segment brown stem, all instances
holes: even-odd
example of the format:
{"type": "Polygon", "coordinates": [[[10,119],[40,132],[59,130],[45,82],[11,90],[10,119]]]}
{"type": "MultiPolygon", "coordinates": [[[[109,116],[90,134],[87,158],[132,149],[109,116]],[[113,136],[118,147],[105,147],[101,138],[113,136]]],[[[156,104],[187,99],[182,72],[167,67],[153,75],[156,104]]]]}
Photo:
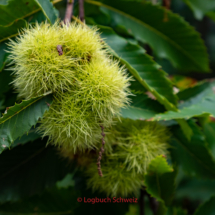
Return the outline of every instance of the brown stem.
{"type": "Polygon", "coordinates": [[[152,211],[154,215],[156,215],[156,213],[158,209],[159,204],[156,200],[156,199],[150,196],[151,195],[147,193],[148,198],[149,200],[149,204],[152,211]]]}
{"type": "Polygon", "coordinates": [[[64,23],[68,25],[70,23],[73,13],[74,0],[67,0],[67,5],[64,21],[64,23]]]}
{"type": "Polygon", "coordinates": [[[139,210],[140,213],[138,214],[143,215],[145,214],[144,205],[145,207],[144,200],[145,195],[146,191],[145,193],[145,188],[142,188],[140,191],[140,197],[139,202],[140,212],[139,210]]]}
{"type": "Polygon", "coordinates": [[[84,0],[79,0],[79,13],[80,19],[83,23],[85,21],[84,8],[84,0]]]}
{"type": "Polygon", "coordinates": [[[103,139],[105,138],[104,127],[103,125],[100,125],[102,131],[101,136],[102,134],[102,146],[100,150],[98,159],[97,160],[97,167],[99,176],[102,177],[103,176],[101,168],[101,163],[102,155],[104,151],[105,140],[103,139]]]}
{"type": "Polygon", "coordinates": [[[167,9],[169,10],[170,8],[171,0],[163,0],[163,6],[167,9]]]}
{"type": "MultiPolygon", "coordinates": [[[[168,11],[170,8],[171,0],[163,0],[163,5],[168,11]]],[[[163,21],[166,22],[169,20],[168,17],[167,11],[164,12],[164,17],[163,21]]]]}

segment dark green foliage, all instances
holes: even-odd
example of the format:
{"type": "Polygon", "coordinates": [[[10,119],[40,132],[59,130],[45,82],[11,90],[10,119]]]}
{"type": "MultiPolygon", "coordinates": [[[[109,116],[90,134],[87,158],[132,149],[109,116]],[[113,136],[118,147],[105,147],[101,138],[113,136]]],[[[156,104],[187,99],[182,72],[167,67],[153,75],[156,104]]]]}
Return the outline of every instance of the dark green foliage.
{"type": "Polygon", "coordinates": [[[121,59],[122,63],[126,65],[128,69],[135,78],[160,101],[164,104],[168,102],[175,104],[176,102],[176,97],[173,93],[172,86],[171,82],[165,77],[166,75],[164,71],[162,71],[160,66],[154,62],[150,56],[145,53],[145,50],[136,44],[134,44],[120,37],[110,28],[106,28],[99,26],[102,33],[102,38],[103,36],[108,45],[113,49],[115,53],[112,53],[121,59]],[[168,100],[163,102],[164,98],[168,100]]]}
{"type": "Polygon", "coordinates": [[[153,197],[154,197],[160,202],[159,209],[159,214],[166,214],[167,209],[166,206],[169,206],[173,197],[175,186],[175,179],[177,172],[177,170],[172,169],[167,163],[165,158],[161,156],[157,156],[154,160],[153,159],[149,165],[147,174],[145,176],[145,183],[147,192],[153,197]]]}
{"type": "Polygon", "coordinates": [[[0,152],[2,152],[5,148],[10,147],[10,146],[17,138],[22,136],[25,133],[29,131],[31,127],[36,125],[37,122],[49,108],[50,105],[52,101],[52,97],[50,95],[42,96],[30,99],[25,101],[25,100],[19,104],[15,104],[13,107],[9,107],[0,119],[0,152]],[[28,121],[26,119],[27,117],[28,121]]]}
{"type": "MultiPolygon", "coordinates": [[[[153,117],[156,114],[165,110],[163,106],[156,101],[153,100],[149,98],[148,97],[146,94],[141,93],[131,97],[132,101],[132,103],[130,107],[126,109],[122,109],[121,111],[122,115],[124,118],[139,119],[149,119],[153,117]]],[[[135,94],[135,91],[134,92],[135,94]]]]}
{"type": "Polygon", "coordinates": [[[106,0],[101,4],[95,1],[87,0],[86,3],[101,6],[104,12],[110,14],[113,26],[121,25],[126,27],[134,36],[137,39],[144,43],[148,43],[159,56],[167,58],[178,68],[183,70],[190,71],[209,72],[208,58],[204,44],[199,35],[183,18],[159,6],[154,6],[150,3],[144,3],[136,1],[122,1],[124,0],[112,1],[106,0]]]}
{"type": "MultiPolygon", "coordinates": [[[[9,62],[8,41],[16,39],[19,33],[30,24],[46,22],[52,25],[60,16],[63,20],[66,10],[67,0],[0,0],[0,174],[0,215],[41,215],[86,214],[141,215],[141,209],[145,209],[145,215],[215,215],[215,84],[214,80],[215,60],[215,3],[211,0],[172,0],[169,10],[163,6],[164,0],[97,0],[85,0],[85,20],[88,27],[96,26],[101,34],[101,43],[106,46],[107,52],[124,67],[129,76],[134,80],[130,82],[130,106],[121,110],[121,117],[130,119],[154,121],[168,127],[168,135],[172,136],[168,144],[169,150],[167,157],[160,155],[151,161],[146,172],[141,175],[142,192],[127,198],[137,198],[139,203],[113,203],[113,198],[111,203],[84,203],[84,198],[106,198],[106,194],[93,193],[91,188],[87,189],[87,179],[86,170],[89,162],[97,172],[96,160],[98,156],[98,150],[93,150],[87,153],[72,154],[65,159],[58,148],[53,146],[46,146],[48,138],[41,139],[41,134],[37,133],[39,121],[48,110],[53,98],[52,93],[23,101],[19,99],[12,83],[14,79],[13,68],[15,62],[9,62]],[[82,202],[77,201],[78,196],[82,198],[82,202]]],[[[122,158],[116,157],[125,152],[121,147],[120,152],[116,151],[112,155],[116,162],[122,158]]],[[[78,0],[74,4],[74,16],[79,17],[78,0]]],[[[101,163],[101,171],[105,166],[105,160],[109,156],[104,154],[101,163]]],[[[125,137],[119,137],[118,142],[123,142],[125,137]]],[[[131,179],[130,172],[126,172],[126,176],[131,179]]],[[[113,140],[113,150],[117,149],[113,140]]],[[[109,167],[109,174],[114,167],[109,167]]],[[[109,132],[105,127],[104,132],[109,132]]],[[[102,132],[97,130],[98,134],[102,132]]]]}
{"type": "Polygon", "coordinates": [[[1,154],[0,159],[0,169],[1,173],[0,180],[0,201],[1,203],[9,201],[16,201],[21,198],[31,196],[35,194],[39,193],[45,189],[53,186],[57,181],[62,179],[68,172],[72,170],[72,165],[67,163],[69,162],[59,157],[59,154],[55,148],[51,147],[46,147],[47,138],[43,140],[39,139],[33,142],[24,145],[20,145],[11,150],[6,150],[1,154]]]}
{"type": "Polygon", "coordinates": [[[199,20],[203,19],[204,15],[210,13],[212,13],[212,11],[215,11],[215,2],[208,0],[203,1],[199,0],[183,0],[193,11],[194,14],[197,20],[198,18],[199,20]]]}
{"type": "Polygon", "coordinates": [[[187,140],[180,129],[181,128],[173,128],[173,132],[174,136],[178,139],[172,139],[172,147],[171,151],[172,157],[174,162],[181,164],[185,172],[193,176],[195,176],[203,178],[209,178],[214,179],[215,177],[215,162],[209,149],[207,143],[203,134],[200,130],[200,129],[194,122],[190,121],[189,125],[190,125],[193,131],[193,135],[190,141],[187,140]]]}
{"type": "Polygon", "coordinates": [[[202,215],[206,214],[209,215],[213,215],[215,210],[215,198],[214,196],[212,197],[207,201],[199,207],[194,215],[202,215]]]}

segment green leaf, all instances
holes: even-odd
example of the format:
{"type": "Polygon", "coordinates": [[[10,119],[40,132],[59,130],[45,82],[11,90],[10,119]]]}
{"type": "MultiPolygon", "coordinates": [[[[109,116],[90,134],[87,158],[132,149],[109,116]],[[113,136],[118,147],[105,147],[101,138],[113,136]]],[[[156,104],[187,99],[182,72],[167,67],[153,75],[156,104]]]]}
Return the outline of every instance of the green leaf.
{"type": "Polygon", "coordinates": [[[2,152],[6,147],[10,147],[10,146],[17,138],[22,136],[25,133],[29,131],[31,127],[37,123],[38,119],[42,117],[46,110],[50,109],[49,108],[48,104],[52,103],[52,99],[51,95],[46,95],[48,96],[42,96],[23,101],[19,104],[15,104],[15,106],[8,108],[6,113],[0,118],[0,152],[2,152]]]}
{"type": "Polygon", "coordinates": [[[52,3],[48,0],[35,0],[35,1],[43,12],[47,19],[51,24],[54,24],[57,18],[57,15],[52,3]]]}
{"type": "Polygon", "coordinates": [[[1,15],[0,20],[1,26],[10,26],[19,19],[23,19],[39,11],[40,10],[42,10],[45,15],[47,19],[50,23],[54,23],[57,17],[54,11],[52,3],[48,0],[18,0],[20,1],[13,0],[9,0],[6,5],[4,4],[0,4],[0,11],[1,15]]]}
{"type": "Polygon", "coordinates": [[[6,5],[8,0],[0,0],[0,5],[6,5]]]}
{"type": "Polygon", "coordinates": [[[36,129],[32,129],[26,134],[25,134],[20,138],[16,139],[12,145],[11,146],[12,148],[22,144],[22,145],[27,143],[30,142],[34,141],[40,138],[41,137],[36,131],[36,129]]]}
{"type": "Polygon", "coordinates": [[[135,120],[139,119],[140,120],[144,120],[152,118],[156,113],[150,110],[142,108],[134,107],[136,106],[131,105],[131,106],[125,109],[122,109],[121,112],[123,118],[129,118],[135,120]]]}
{"type": "MultiPolygon", "coordinates": [[[[176,120],[180,126],[182,130],[188,141],[190,140],[193,133],[191,128],[189,126],[186,120],[182,119],[176,119],[176,120]]],[[[153,120],[152,118],[151,120],[153,120]]]]}
{"type": "MultiPolygon", "coordinates": [[[[47,215],[86,214],[99,214],[108,215],[114,212],[114,214],[127,214],[129,204],[125,203],[114,204],[112,203],[108,204],[102,203],[87,203],[86,201],[96,197],[100,199],[108,198],[106,195],[102,195],[98,193],[92,193],[91,189],[86,189],[85,185],[85,181],[83,181],[83,171],[78,177],[78,181],[73,187],[75,176],[71,177],[71,174],[66,175],[61,181],[58,181],[54,187],[46,189],[44,192],[39,195],[35,195],[31,197],[22,199],[22,200],[13,203],[9,202],[0,206],[0,215],[31,215],[35,214],[40,215],[47,215]],[[77,201],[78,198],[83,200],[80,202],[77,201]]],[[[55,161],[52,167],[58,162],[61,162],[61,160],[55,158],[55,161]]],[[[47,165],[46,167],[48,171],[44,176],[48,176],[49,169],[47,165]]],[[[27,184],[31,183],[33,189],[33,184],[30,180],[27,184]]],[[[38,177],[43,179],[40,174],[38,177]]],[[[63,170],[66,167],[61,166],[63,170]]],[[[42,172],[43,175],[46,172],[42,172]]],[[[48,164],[51,165],[51,163],[48,164]]]]}
{"type": "Polygon", "coordinates": [[[215,23],[215,11],[211,11],[206,14],[209,18],[211,18],[215,23]]]}
{"type": "Polygon", "coordinates": [[[193,135],[190,141],[187,140],[179,127],[173,127],[172,131],[175,137],[171,142],[171,153],[173,161],[177,163],[178,165],[182,165],[183,170],[188,174],[194,176],[204,178],[210,178],[214,179],[215,177],[215,162],[212,156],[210,151],[207,146],[207,143],[203,134],[200,130],[199,128],[194,122],[190,121],[188,125],[192,128],[193,134],[193,135]]]}
{"type": "Polygon", "coordinates": [[[212,0],[203,0],[205,1],[199,0],[182,0],[193,10],[195,18],[199,20],[202,20],[205,14],[210,11],[215,10],[215,2],[212,0]]]}
{"type": "MultiPolygon", "coordinates": [[[[197,81],[193,78],[184,76],[185,75],[180,75],[174,74],[176,75],[171,76],[171,80],[175,86],[180,90],[178,91],[184,90],[191,87],[195,84],[196,84],[197,81]]],[[[158,61],[160,60],[159,58],[158,61]]]]}
{"type": "Polygon", "coordinates": [[[57,182],[56,184],[57,188],[67,188],[71,186],[74,186],[75,185],[75,181],[73,179],[73,174],[70,174],[70,173],[66,175],[64,179],[63,177],[63,180],[57,182]]]}
{"type": "Polygon", "coordinates": [[[26,0],[22,0],[18,2],[14,0],[11,1],[9,1],[7,5],[0,5],[0,13],[4,14],[4,15],[0,17],[0,24],[1,22],[0,28],[1,34],[0,38],[0,42],[1,42],[18,35],[18,30],[27,26],[27,22],[32,22],[32,18],[34,21],[34,15],[38,16],[38,19],[41,15],[37,12],[41,10],[45,16],[45,19],[43,17],[43,21],[46,19],[51,23],[53,24],[56,20],[58,15],[52,3],[48,0],[30,0],[26,2],[26,0]],[[15,15],[13,8],[17,8],[15,15]]]}
{"type": "Polygon", "coordinates": [[[0,72],[0,97],[10,89],[11,87],[10,82],[11,84],[12,80],[11,71],[6,70],[2,70],[4,71],[0,72]]]}
{"type": "Polygon", "coordinates": [[[189,103],[193,103],[191,104],[197,103],[201,100],[198,99],[200,99],[212,91],[211,87],[214,87],[208,82],[203,81],[198,83],[195,86],[188,88],[178,92],[177,95],[179,99],[179,100],[183,101],[183,105],[185,100],[186,101],[190,100],[189,103]],[[190,102],[191,100],[189,99],[195,100],[195,103],[194,101],[190,102]]]}
{"type": "Polygon", "coordinates": [[[159,114],[153,118],[155,119],[153,120],[163,120],[180,119],[184,119],[184,118],[188,119],[193,117],[202,116],[208,115],[215,116],[215,108],[214,110],[215,102],[215,94],[212,94],[207,96],[203,99],[197,104],[192,105],[187,107],[181,108],[183,109],[178,110],[178,112],[169,111],[165,113],[161,114],[159,114]]]}
{"type": "Polygon", "coordinates": [[[174,112],[170,111],[167,112],[162,114],[158,114],[158,115],[154,117],[154,120],[163,120],[178,119],[182,119],[184,118],[188,119],[192,117],[197,116],[214,115],[215,113],[214,108],[213,108],[215,100],[215,96],[214,92],[215,84],[214,82],[202,82],[191,88],[186,89],[182,91],[177,94],[180,100],[179,108],[178,112],[174,112]]]}
{"type": "Polygon", "coordinates": [[[12,203],[7,203],[1,206],[0,210],[0,214],[3,215],[33,215],[31,214],[43,215],[47,214],[48,215],[72,215],[74,210],[78,205],[80,206],[80,203],[78,203],[77,198],[80,195],[78,190],[75,190],[73,186],[67,189],[59,189],[55,186],[54,188],[46,190],[42,195],[37,195],[30,198],[19,201],[16,203],[10,204],[12,203]]]}
{"type": "Polygon", "coordinates": [[[110,203],[109,204],[93,202],[89,203],[90,199],[91,201],[96,198],[103,199],[107,198],[107,196],[96,193],[92,193],[89,189],[87,190],[83,189],[84,185],[82,178],[84,178],[79,176],[79,180],[82,184],[81,188],[76,182],[75,188],[73,185],[73,181],[74,177],[71,179],[70,177],[70,184],[67,183],[67,190],[63,187],[59,188],[59,184],[66,184],[66,177],[69,181],[68,174],[63,180],[57,182],[58,185],[51,188],[45,190],[42,194],[33,196],[14,203],[8,203],[1,205],[0,210],[0,215],[37,215],[62,215],[85,214],[99,214],[108,215],[114,212],[114,214],[127,214],[129,204],[123,203],[116,204],[110,203]],[[82,201],[80,203],[78,199],[82,201]]]}
{"type": "Polygon", "coordinates": [[[0,26],[1,35],[0,36],[0,42],[12,37],[18,35],[18,29],[19,29],[23,28],[27,26],[27,22],[23,19],[20,19],[15,22],[11,24],[13,25],[7,26],[0,26]]]}
{"type": "MultiPolygon", "coordinates": [[[[32,12],[34,13],[29,17],[24,18],[26,19],[18,19],[9,25],[5,26],[1,26],[0,24],[0,31],[1,33],[0,38],[0,42],[2,42],[10,38],[14,37],[18,35],[18,29],[26,28],[28,26],[28,22],[32,23],[36,22],[40,22],[44,21],[49,18],[45,12],[42,7],[41,11],[37,12],[39,11],[32,12]]],[[[52,5],[49,6],[53,8],[51,10],[50,7],[48,11],[46,11],[50,14],[50,18],[53,20],[49,22],[53,23],[54,23],[57,18],[57,14],[55,13],[55,9],[51,3],[50,2],[46,2],[52,5]]],[[[47,1],[43,2],[44,3],[47,1]]]]}
{"type": "Polygon", "coordinates": [[[5,50],[7,46],[6,46],[5,42],[1,42],[3,43],[0,43],[0,73],[2,71],[5,65],[8,54],[5,50]]]}
{"type": "Polygon", "coordinates": [[[138,45],[132,43],[117,35],[111,28],[107,27],[99,26],[101,33],[102,31],[102,36],[110,47],[110,51],[115,57],[119,59],[121,63],[125,64],[129,71],[136,79],[138,81],[149,91],[156,97],[159,102],[168,108],[173,108],[176,101],[176,97],[173,93],[172,83],[166,78],[166,72],[162,71],[159,65],[154,62],[150,56],[146,54],[144,49],[138,45]]]}
{"type": "Polygon", "coordinates": [[[50,23],[54,23],[58,16],[55,9],[52,4],[49,0],[21,0],[19,1],[13,0],[5,2],[1,3],[0,4],[0,33],[1,31],[0,38],[0,71],[3,69],[6,62],[7,57],[8,53],[4,52],[7,48],[6,44],[8,39],[14,37],[18,35],[18,30],[19,30],[26,27],[28,22],[36,22],[34,21],[40,22],[44,21],[47,19],[50,23]],[[42,15],[40,10],[42,10],[42,15]]]}
{"type": "MultiPolygon", "coordinates": [[[[6,150],[1,154],[0,159],[0,173],[1,171],[0,180],[0,203],[8,202],[8,201],[12,202],[16,201],[20,199],[29,197],[33,195],[41,193],[44,189],[53,187],[56,182],[63,179],[69,172],[73,171],[74,166],[72,163],[68,164],[68,160],[62,159],[59,155],[59,153],[54,146],[46,146],[47,142],[47,138],[42,139],[44,140],[39,139],[33,142],[24,145],[20,145],[16,147],[11,150],[6,150]]],[[[3,208],[0,206],[1,210],[3,208]]]]}
{"type": "Polygon", "coordinates": [[[2,116],[3,112],[4,112],[6,107],[8,107],[12,106],[16,103],[17,99],[17,94],[15,93],[14,92],[12,88],[8,91],[9,92],[4,93],[3,97],[2,97],[4,102],[2,103],[4,107],[1,111],[0,113],[0,117],[2,116]]]}
{"type": "Polygon", "coordinates": [[[123,118],[127,118],[134,119],[134,120],[139,119],[144,120],[149,119],[153,117],[158,113],[162,112],[165,110],[163,106],[158,103],[158,102],[148,98],[147,95],[141,94],[140,94],[132,97],[131,105],[130,106],[126,108],[121,110],[121,113],[123,118]]]}
{"type": "Polygon", "coordinates": [[[4,99],[0,99],[0,111],[4,109],[6,107],[3,106],[4,102],[4,99]]]}
{"type": "Polygon", "coordinates": [[[194,214],[195,215],[214,215],[215,207],[215,196],[212,196],[210,199],[203,204],[199,206],[199,207],[194,214]]]}
{"type": "Polygon", "coordinates": [[[208,145],[208,146],[210,149],[214,158],[215,158],[215,122],[209,122],[211,123],[206,123],[203,128],[203,132],[206,138],[208,145]]]}
{"type": "Polygon", "coordinates": [[[153,49],[156,54],[160,57],[169,59],[176,68],[186,71],[209,72],[209,64],[208,55],[206,51],[206,48],[198,32],[195,31],[193,27],[188,24],[183,18],[160,6],[145,2],[115,0],[115,1],[104,0],[102,3],[96,1],[86,0],[88,4],[98,5],[107,13],[112,17],[112,27],[119,25],[124,25],[135,37],[137,39],[144,43],[148,43],[153,49]]]}
{"type": "Polygon", "coordinates": [[[187,212],[181,208],[177,208],[173,207],[175,208],[169,208],[168,213],[167,211],[167,215],[187,215],[187,212]]]}
{"type": "MultiPolygon", "coordinates": [[[[166,74],[164,71],[160,70],[159,65],[156,64],[149,55],[145,54],[145,50],[139,46],[128,41],[123,38],[116,35],[112,29],[107,27],[99,26],[102,33],[102,35],[105,39],[110,48],[108,48],[110,53],[120,60],[120,62],[126,66],[129,71],[138,82],[145,88],[154,95],[157,100],[163,105],[165,106],[167,110],[171,110],[175,111],[178,109],[173,105],[176,101],[176,97],[173,93],[172,86],[171,82],[166,78],[166,74]]],[[[151,117],[151,113],[141,116],[141,110],[136,108],[131,107],[131,118],[136,119],[140,117],[146,118],[151,117]],[[134,112],[135,110],[137,114],[135,117],[134,112]]],[[[188,139],[189,139],[192,133],[190,129],[185,120],[178,120],[178,122],[183,129],[188,139]]],[[[128,117],[129,113],[125,110],[123,110],[124,117],[128,117]]]]}
{"type": "Polygon", "coordinates": [[[145,182],[147,192],[153,197],[157,199],[160,203],[160,207],[158,210],[158,214],[166,214],[167,209],[166,206],[170,205],[173,195],[175,188],[175,179],[177,172],[177,171],[172,169],[168,164],[165,158],[161,155],[152,160],[147,170],[147,174],[145,174],[145,179],[144,184],[145,182]]]}
{"type": "Polygon", "coordinates": [[[175,195],[175,199],[181,199],[188,198],[192,201],[198,201],[202,202],[205,201],[213,195],[214,195],[215,183],[215,181],[210,179],[204,180],[201,177],[200,179],[193,177],[186,177],[179,185],[177,188],[176,194],[175,195]]]}

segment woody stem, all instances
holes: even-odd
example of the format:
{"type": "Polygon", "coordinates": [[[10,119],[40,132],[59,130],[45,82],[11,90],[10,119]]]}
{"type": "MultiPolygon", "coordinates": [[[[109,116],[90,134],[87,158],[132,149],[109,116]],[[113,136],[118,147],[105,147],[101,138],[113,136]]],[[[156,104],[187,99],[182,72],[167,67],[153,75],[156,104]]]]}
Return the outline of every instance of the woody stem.
{"type": "Polygon", "coordinates": [[[65,16],[64,21],[64,23],[68,25],[70,22],[73,14],[74,0],[67,0],[67,4],[65,16]]]}
{"type": "Polygon", "coordinates": [[[102,131],[101,136],[102,134],[102,146],[100,150],[98,159],[97,160],[97,167],[99,176],[102,177],[103,176],[101,168],[101,163],[102,155],[104,151],[105,140],[103,139],[105,138],[104,127],[103,125],[100,125],[102,131]]]}

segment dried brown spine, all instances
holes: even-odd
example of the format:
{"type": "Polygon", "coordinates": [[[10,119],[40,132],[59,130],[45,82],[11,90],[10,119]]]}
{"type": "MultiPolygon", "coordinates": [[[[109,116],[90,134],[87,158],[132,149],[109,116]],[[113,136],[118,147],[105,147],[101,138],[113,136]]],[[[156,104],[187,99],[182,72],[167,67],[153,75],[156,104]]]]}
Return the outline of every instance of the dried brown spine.
{"type": "Polygon", "coordinates": [[[102,155],[104,151],[105,140],[104,137],[105,139],[104,126],[102,125],[100,125],[102,131],[101,136],[102,134],[102,146],[100,150],[98,159],[97,160],[97,167],[99,176],[102,177],[103,176],[101,168],[101,163],[102,155]]]}

